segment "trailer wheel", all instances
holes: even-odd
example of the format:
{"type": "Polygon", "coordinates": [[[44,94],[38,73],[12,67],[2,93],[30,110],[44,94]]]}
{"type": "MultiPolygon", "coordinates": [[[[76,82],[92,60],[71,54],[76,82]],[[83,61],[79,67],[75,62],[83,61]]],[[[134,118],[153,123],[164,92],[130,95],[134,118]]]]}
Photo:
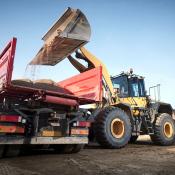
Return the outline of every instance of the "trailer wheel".
{"type": "Polygon", "coordinates": [[[74,147],[73,148],[72,153],[77,153],[81,151],[84,147],[84,145],[82,144],[76,144],[72,146],[74,147]]]}
{"type": "Polygon", "coordinates": [[[54,145],[52,146],[54,149],[56,153],[61,154],[68,154],[72,153],[73,147],[73,145],[61,144],[57,145],[54,145]]]}
{"type": "Polygon", "coordinates": [[[56,152],[56,153],[67,154],[78,153],[84,146],[85,145],[79,144],[74,144],[68,145],[70,144],[66,145],[68,144],[63,145],[59,144],[61,145],[53,145],[53,147],[56,152]]]}
{"type": "Polygon", "coordinates": [[[97,117],[95,123],[95,128],[94,126],[95,132],[95,136],[98,143],[106,148],[120,148],[125,146],[129,141],[131,137],[131,125],[129,117],[124,111],[119,108],[115,108],[109,107],[101,111],[97,117]]]}
{"type": "Polygon", "coordinates": [[[65,154],[71,154],[73,150],[74,146],[73,148],[73,145],[63,145],[62,153],[65,154]]]}
{"type": "Polygon", "coordinates": [[[82,144],[75,144],[71,145],[64,145],[62,152],[62,153],[67,154],[77,153],[85,146],[82,144]]]}
{"type": "Polygon", "coordinates": [[[7,145],[5,146],[4,155],[6,157],[15,157],[19,155],[20,153],[20,151],[21,145],[7,145]]]}
{"type": "Polygon", "coordinates": [[[156,120],[154,126],[154,135],[150,135],[151,139],[155,144],[165,146],[172,145],[174,143],[175,133],[175,125],[174,121],[170,115],[166,113],[163,113],[159,115],[156,120]]]}
{"type": "Polygon", "coordinates": [[[5,145],[0,145],[0,157],[1,159],[4,155],[4,153],[5,145]]]}
{"type": "Polygon", "coordinates": [[[138,137],[139,136],[131,136],[129,143],[135,143],[138,137]]]}

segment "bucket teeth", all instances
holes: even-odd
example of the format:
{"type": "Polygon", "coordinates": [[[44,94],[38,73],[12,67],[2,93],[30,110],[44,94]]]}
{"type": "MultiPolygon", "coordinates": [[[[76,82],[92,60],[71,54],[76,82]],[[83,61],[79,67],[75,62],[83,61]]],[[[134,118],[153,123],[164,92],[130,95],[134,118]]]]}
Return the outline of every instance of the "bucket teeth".
{"type": "Polygon", "coordinates": [[[78,9],[76,9],[68,8],[65,12],[59,19],[50,29],[44,36],[42,39],[44,40],[44,44],[32,61],[28,64],[33,65],[50,65],[54,66],[55,65],[71,54],[78,49],[87,43],[90,39],[91,34],[91,30],[90,25],[85,15],[78,9]]]}

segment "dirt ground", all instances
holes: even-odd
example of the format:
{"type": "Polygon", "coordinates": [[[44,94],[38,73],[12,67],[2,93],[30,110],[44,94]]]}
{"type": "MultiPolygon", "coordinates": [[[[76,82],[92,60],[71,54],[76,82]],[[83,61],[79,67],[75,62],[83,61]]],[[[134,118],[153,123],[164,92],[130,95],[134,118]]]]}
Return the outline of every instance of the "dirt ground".
{"type": "Polygon", "coordinates": [[[124,148],[118,150],[106,149],[102,149],[101,147],[93,145],[81,151],[80,153],[71,155],[55,154],[53,152],[46,150],[38,151],[34,151],[28,155],[24,155],[19,157],[0,159],[0,175],[60,175],[58,174],[66,175],[73,174],[77,175],[81,174],[81,175],[85,174],[89,175],[93,174],[98,175],[98,174],[102,175],[104,174],[108,175],[117,174],[149,175],[157,174],[158,175],[171,174],[175,174],[175,145],[167,147],[155,146],[150,142],[148,137],[143,137],[138,140],[136,144],[130,144],[124,148]]]}

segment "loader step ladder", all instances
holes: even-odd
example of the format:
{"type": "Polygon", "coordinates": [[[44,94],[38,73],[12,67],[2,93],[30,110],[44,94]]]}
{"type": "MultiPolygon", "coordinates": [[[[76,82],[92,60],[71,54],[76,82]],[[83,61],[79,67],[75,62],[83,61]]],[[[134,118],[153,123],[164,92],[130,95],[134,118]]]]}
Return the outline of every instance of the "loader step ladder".
{"type": "Polygon", "coordinates": [[[151,121],[151,118],[148,112],[149,111],[144,111],[144,115],[142,116],[142,120],[144,125],[146,129],[148,134],[151,135],[155,134],[154,133],[153,125],[151,121]]]}

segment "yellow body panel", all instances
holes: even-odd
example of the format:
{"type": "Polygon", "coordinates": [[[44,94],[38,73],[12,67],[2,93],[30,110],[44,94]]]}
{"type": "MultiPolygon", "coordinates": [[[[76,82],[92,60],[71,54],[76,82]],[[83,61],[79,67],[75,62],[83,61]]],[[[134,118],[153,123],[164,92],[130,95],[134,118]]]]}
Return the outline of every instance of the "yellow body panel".
{"type": "MultiPolygon", "coordinates": [[[[128,104],[132,107],[131,108],[137,107],[141,108],[145,108],[147,105],[147,101],[146,97],[129,97],[127,98],[120,98],[120,101],[123,103],[128,104]]],[[[135,109],[132,110],[134,116],[138,116],[140,113],[140,111],[135,109]]]]}
{"type": "MultiPolygon", "coordinates": [[[[146,97],[129,97],[127,98],[120,98],[120,101],[123,103],[128,104],[132,107],[131,108],[137,107],[141,108],[145,108],[147,105],[147,101],[146,97]]],[[[140,111],[138,110],[133,109],[132,111],[134,116],[138,116],[140,113],[140,111]]]]}
{"type": "Polygon", "coordinates": [[[120,101],[127,104],[130,104],[132,108],[135,107],[145,108],[147,104],[147,102],[146,97],[129,97],[127,98],[120,98],[120,101]]]}

